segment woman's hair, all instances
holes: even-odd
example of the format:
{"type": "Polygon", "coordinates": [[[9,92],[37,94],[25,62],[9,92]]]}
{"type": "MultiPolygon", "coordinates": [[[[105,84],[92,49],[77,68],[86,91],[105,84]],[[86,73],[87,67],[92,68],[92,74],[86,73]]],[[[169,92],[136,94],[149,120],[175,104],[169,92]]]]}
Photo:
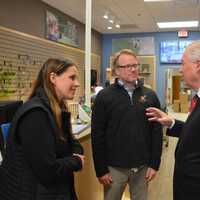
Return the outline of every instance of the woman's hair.
{"type": "Polygon", "coordinates": [[[76,66],[74,63],[69,60],[63,60],[52,58],[50,58],[45,62],[39,72],[32,91],[29,97],[29,99],[34,96],[35,96],[36,90],[40,87],[42,87],[44,90],[49,100],[51,108],[55,117],[57,126],[58,126],[60,130],[59,133],[61,138],[63,139],[62,127],[61,120],[61,108],[64,106],[66,110],[67,108],[64,103],[65,102],[60,102],[60,101],[57,96],[53,85],[50,79],[50,74],[53,72],[58,75],[60,75],[65,72],[68,68],[72,66],[76,66]]]}

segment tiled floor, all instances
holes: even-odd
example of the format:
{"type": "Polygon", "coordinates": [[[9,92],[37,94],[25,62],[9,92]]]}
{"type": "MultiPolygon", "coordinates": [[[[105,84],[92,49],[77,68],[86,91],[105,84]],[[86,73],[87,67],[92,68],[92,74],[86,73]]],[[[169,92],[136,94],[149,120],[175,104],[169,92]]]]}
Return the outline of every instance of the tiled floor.
{"type": "MultiPolygon", "coordinates": [[[[172,187],[173,177],[174,157],[174,153],[177,142],[178,139],[170,137],[169,138],[169,143],[168,147],[163,147],[162,159],[160,169],[155,179],[150,183],[149,190],[149,196],[148,200],[172,200],[172,187]]],[[[169,108],[170,112],[169,113],[170,115],[175,117],[176,118],[184,121],[187,117],[187,114],[180,113],[176,113],[172,112],[169,108]]],[[[126,194],[126,197],[123,198],[123,200],[130,200],[128,199],[126,194]]]]}

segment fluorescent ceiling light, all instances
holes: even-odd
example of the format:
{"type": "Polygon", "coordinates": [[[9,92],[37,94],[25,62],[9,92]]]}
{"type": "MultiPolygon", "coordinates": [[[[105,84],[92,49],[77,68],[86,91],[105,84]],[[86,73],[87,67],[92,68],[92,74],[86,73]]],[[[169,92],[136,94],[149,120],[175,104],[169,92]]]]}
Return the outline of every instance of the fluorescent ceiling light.
{"type": "Polygon", "coordinates": [[[106,28],[110,30],[113,28],[109,26],[109,27],[106,28]]]}
{"type": "Polygon", "coordinates": [[[172,1],[174,0],[144,0],[144,2],[161,2],[172,1]]]}
{"type": "Polygon", "coordinates": [[[158,27],[162,29],[163,28],[181,28],[194,27],[198,27],[198,23],[200,22],[197,21],[182,21],[178,22],[159,22],[157,23],[158,27]]]}

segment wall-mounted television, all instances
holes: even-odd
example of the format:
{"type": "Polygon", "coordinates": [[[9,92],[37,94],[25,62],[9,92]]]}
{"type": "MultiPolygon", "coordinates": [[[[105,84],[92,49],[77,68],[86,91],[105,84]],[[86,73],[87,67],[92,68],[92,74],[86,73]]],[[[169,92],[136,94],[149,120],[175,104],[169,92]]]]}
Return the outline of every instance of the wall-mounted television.
{"type": "Polygon", "coordinates": [[[177,41],[162,41],[160,44],[160,62],[162,63],[175,64],[179,64],[181,63],[181,59],[184,51],[187,46],[193,41],[191,40],[179,40],[181,41],[175,40],[177,41]]]}

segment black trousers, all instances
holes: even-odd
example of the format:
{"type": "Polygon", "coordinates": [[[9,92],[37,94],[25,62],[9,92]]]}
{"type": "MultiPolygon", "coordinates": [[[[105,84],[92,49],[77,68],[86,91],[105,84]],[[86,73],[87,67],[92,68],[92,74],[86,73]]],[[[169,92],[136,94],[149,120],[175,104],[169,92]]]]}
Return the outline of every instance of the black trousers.
{"type": "Polygon", "coordinates": [[[4,157],[5,150],[4,145],[4,140],[3,135],[0,127],[0,151],[2,156],[4,157]]]}
{"type": "Polygon", "coordinates": [[[174,173],[173,186],[173,200],[200,200],[200,182],[199,178],[191,177],[188,176],[179,171],[180,170],[175,169],[174,173]]]}

